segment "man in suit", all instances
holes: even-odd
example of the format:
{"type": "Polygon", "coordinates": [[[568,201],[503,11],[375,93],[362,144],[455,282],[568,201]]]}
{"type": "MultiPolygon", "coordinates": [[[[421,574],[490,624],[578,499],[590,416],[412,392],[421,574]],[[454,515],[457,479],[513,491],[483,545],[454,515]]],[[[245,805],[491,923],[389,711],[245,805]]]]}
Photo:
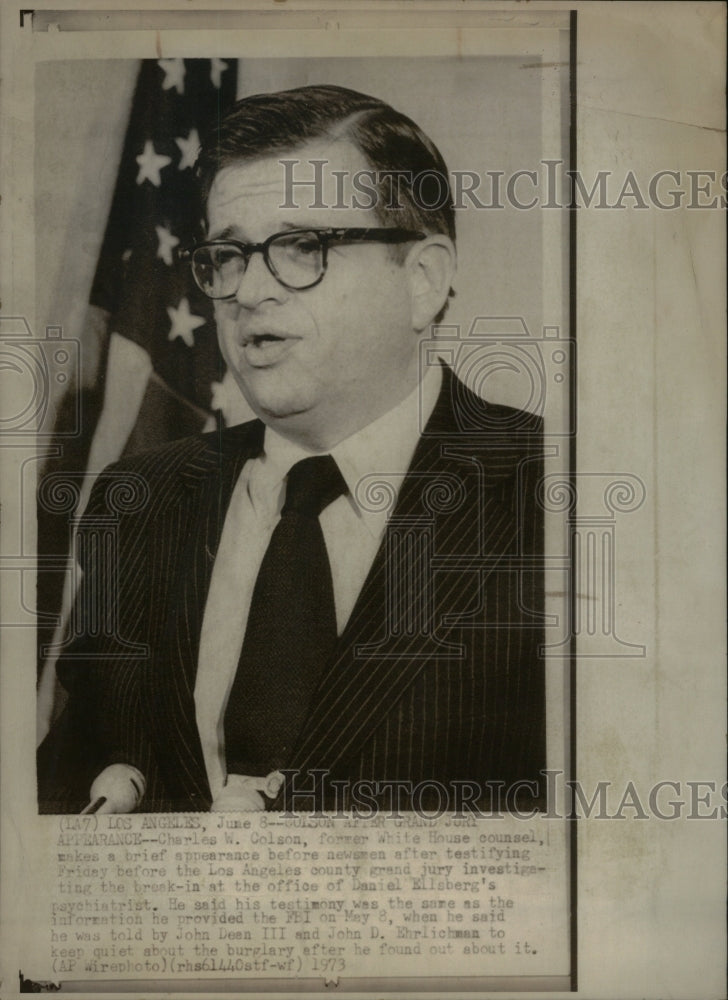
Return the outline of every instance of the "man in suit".
{"type": "Polygon", "coordinates": [[[59,660],[59,676],[70,693],[67,708],[39,751],[39,798],[42,812],[82,809],[95,776],[118,764],[137,775],[132,805],[144,811],[389,806],[458,808],[489,788],[527,788],[535,800],[546,761],[542,613],[542,520],[535,497],[542,472],[542,427],[538,416],[481,401],[442,364],[423,363],[420,345],[446,307],[455,265],[455,221],[445,162],[417,125],[374,97],[323,85],[244,99],[222,120],[203,146],[197,167],[205,210],[206,239],[189,252],[194,279],[213,301],[224,360],[258,419],[244,425],[182,441],[114,465],[98,479],[79,534],[84,580],[76,611],[80,634],[59,660]],[[112,525],[113,549],[98,541],[112,525]]]}

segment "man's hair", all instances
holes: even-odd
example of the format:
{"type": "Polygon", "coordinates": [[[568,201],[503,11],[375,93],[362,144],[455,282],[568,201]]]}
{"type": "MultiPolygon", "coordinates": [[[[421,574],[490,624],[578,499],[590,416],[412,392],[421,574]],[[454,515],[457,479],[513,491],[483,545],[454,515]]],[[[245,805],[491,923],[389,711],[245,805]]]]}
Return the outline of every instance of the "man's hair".
{"type": "Polygon", "coordinates": [[[337,86],[318,85],[244,98],[218,121],[205,138],[195,168],[205,205],[216,174],[227,166],[277,153],[290,153],[310,141],[321,138],[348,139],[360,150],[377,176],[374,185],[377,192],[376,213],[383,224],[447,235],[455,242],[455,216],[446,164],[436,146],[414,122],[379,99],[337,86]],[[386,171],[402,172],[399,177],[386,176],[386,171]]]}

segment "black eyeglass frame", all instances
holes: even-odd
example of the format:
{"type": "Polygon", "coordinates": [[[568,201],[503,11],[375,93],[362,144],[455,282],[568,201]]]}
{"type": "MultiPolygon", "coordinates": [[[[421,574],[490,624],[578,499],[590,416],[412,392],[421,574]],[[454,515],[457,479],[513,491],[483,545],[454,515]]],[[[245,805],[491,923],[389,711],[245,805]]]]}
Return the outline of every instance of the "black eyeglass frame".
{"type": "Polygon", "coordinates": [[[194,266],[194,256],[198,250],[218,246],[230,246],[236,248],[240,253],[244,262],[244,268],[240,276],[242,281],[253,253],[260,252],[270,273],[284,287],[293,291],[302,291],[316,286],[322,281],[327,271],[329,246],[333,243],[344,244],[348,243],[375,242],[390,244],[419,241],[426,238],[427,233],[395,227],[367,228],[349,228],[307,228],[286,230],[273,234],[261,243],[246,243],[232,239],[221,239],[205,241],[179,252],[179,259],[191,263],[194,280],[207,297],[216,301],[231,300],[237,295],[239,287],[229,295],[219,296],[210,295],[202,286],[196,276],[194,266]],[[277,272],[269,255],[269,248],[277,239],[299,235],[314,235],[321,243],[321,274],[313,281],[304,285],[292,285],[284,281],[277,272]]]}

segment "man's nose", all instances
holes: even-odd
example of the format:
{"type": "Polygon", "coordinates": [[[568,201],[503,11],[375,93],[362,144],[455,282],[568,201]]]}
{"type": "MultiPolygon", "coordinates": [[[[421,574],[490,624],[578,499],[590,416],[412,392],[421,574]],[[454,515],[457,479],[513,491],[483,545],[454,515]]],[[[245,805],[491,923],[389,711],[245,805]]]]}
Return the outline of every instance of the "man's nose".
{"type": "Polygon", "coordinates": [[[250,257],[246,268],[239,282],[235,298],[238,304],[248,309],[254,309],[264,301],[269,300],[280,301],[286,296],[287,292],[270,271],[261,252],[253,252],[250,257]]]}

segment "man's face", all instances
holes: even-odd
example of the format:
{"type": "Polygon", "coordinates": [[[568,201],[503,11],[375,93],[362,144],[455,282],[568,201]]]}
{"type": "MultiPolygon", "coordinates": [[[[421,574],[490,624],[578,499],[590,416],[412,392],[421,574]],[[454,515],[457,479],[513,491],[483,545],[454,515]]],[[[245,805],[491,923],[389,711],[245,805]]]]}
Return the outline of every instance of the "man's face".
{"type": "MultiPolygon", "coordinates": [[[[235,298],[215,302],[215,313],[222,353],[248,403],[259,417],[282,433],[314,448],[329,448],[396,405],[417,385],[418,341],[412,322],[411,288],[407,268],[393,259],[388,247],[382,244],[330,245],[328,253],[328,268],[320,284],[298,292],[282,286],[269,271],[260,252],[252,256],[235,298]]],[[[260,244],[271,235],[291,228],[382,227],[373,209],[356,210],[346,198],[347,208],[311,208],[317,192],[307,187],[293,188],[297,208],[279,208],[286,200],[282,156],[276,155],[225,167],[215,178],[208,200],[208,239],[227,238],[260,244]]],[[[329,160],[322,200],[327,207],[336,203],[333,170],[353,172],[369,168],[361,152],[350,142],[320,140],[285,155],[301,161],[293,173],[296,179],[314,176],[309,159],[329,160]]]]}

